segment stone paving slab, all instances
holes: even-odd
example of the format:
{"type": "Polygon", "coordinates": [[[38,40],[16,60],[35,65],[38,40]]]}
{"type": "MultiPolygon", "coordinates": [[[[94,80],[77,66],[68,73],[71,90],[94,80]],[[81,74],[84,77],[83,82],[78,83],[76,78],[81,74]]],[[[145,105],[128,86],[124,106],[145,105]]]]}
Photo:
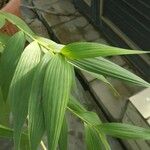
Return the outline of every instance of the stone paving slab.
{"type": "MultiPolygon", "coordinates": [[[[126,123],[135,125],[140,126],[145,128],[149,128],[149,124],[147,120],[146,122],[141,115],[137,110],[132,103],[129,103],[126,111],[122,120],[123,123],[126,123]]],[[[139,150],[149,150],[150,148],[150,143],[149,141],[139,140],[124,140],[123,142],[129,146],[127,147],[135,147],[133,148],[134,150],[137,146],[139,150]]]]}
{"type": "Polygon", "coordinates": [[[145,119],[149,118],[150,116],[150,88],[148,88],[144,90],[129,98],[130,101],[136,108],[145,119]]]}
{"type": "MultiPolygon", "coordinates": [[[[119,93],[123,93],[125,94],[120,97],[116,97],[113,92],[108,85],[107,85],[101,81],[97,80],[95,80],[90,83],[90,87],[92,92],[95,96],[97,100],[101,105],[102,107],[105,111],[110,119],[114,121],[119,121],[122,117],[124,110],[125,112],[127,100],[125,97],[127,96],[128,92],[127,88],[126,90],[118,81],[117,89],[119,89],[119,93]]],[[[115,84],[117,83],[116,81],[115,84]]],[[[116,87],[115,85],[114,87],[116,87]]]]}

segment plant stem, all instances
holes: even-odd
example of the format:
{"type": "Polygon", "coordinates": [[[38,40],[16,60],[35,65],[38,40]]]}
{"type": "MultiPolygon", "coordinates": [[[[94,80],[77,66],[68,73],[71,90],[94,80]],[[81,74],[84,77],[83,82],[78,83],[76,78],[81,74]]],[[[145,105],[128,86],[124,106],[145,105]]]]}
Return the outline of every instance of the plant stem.
{"type": "Polygon", "coordinates": [[[47,149],[43,141],[42,140],[40,144],[43,150],[47,150],[47,149]]]}

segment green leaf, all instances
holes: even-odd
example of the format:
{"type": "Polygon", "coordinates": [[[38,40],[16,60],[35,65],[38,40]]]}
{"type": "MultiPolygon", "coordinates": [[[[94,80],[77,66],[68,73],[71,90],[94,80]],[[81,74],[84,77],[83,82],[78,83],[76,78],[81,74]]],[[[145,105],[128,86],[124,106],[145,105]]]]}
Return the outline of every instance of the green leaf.
{"type": "Polygon", "coordinates": [[[0,16],[0,28],[2,28],[5,24],[5,19],[4,18],[0,16]]]}
{"type": "Polygon", "coordinates": [[[19,32],[10,38],[10,39],[7,44],[3,53],[1,57],[0,64],[0,86],[1,86],[4,99],[6,101],[9,88],[10,83],[12,79],[16,67],[22,52],[23,52],[24,47],[25,43],[25,39],[24,34],[23,32],[19,32]]]}
{"type": "Polygon", "coordinates": [[[103,144],[97,132],[95,131],[97,130],[92,129],[94,128],[86,124],[84,124],[85,132],[85,141],[87,146],[87,150],[104,150],[105,149],[103,144]]]}
{"type": "Polygon", "coordinates": [[[28,35],[35,36],[35,32],[34,34],[33,32],[24,21],[15,15],[13,15],[13,14],[1,11],[0,12],[0,17],[6,19],[7,20],[18,27],[18,28],[24,32],[28,35]]]}
{"type": "Polygon", "coordinates": [[[95,112],[88,111],[77,101],[79,100],[77,100],[72,96],[70,96],[70,99],[68,105],[68,109],[75,114],[82,120],[85,122],[90,124],[91,125],[96,125],[94,126],[101,124],[101,121],[98,116],[95,112]]]}
{"type": "Polygon", "coordinates": [[[74,42],[76,43],[72,43],[67,45],[63,48],[62,47],[61,53],[67,57],[73,59],[90,58],[102,56],[104,57],[105,56],[122,55],[129,54],[137,54],[150,53],[150,52],[134,50],[129,50],[121,48],[114,47],[101,44],[97,43],[87,42],[74,42]]]}
{"type": "Polygon", "coordinates": [[[45,54],[42,59],[40,63],[38,65],[36,69],[32,85],[29,102],[29,112],[28,110],[29,117],[28,121],[29,131],[29,138],[31,149],[32,150],[36,150],[38,146],[40,143],[42,137],[45,130],[44,117],[42,105],[41,99],[42,101],[42,90],[44,79],[44,77],[47,65],[50,59],[51,58],[49,54],[45,54]]]}
{"type": "Polygon", "coordinates": [[[9,103],[4,102],[2,93],[1,88],[0,86],[0,124],[4,125],[9,126],[10,120],[10,108],[8,104],[9,103]]]}
{"type": "Polygon", "coordinates": [[[139,86],[150,87],[150,84],[142,79],[136,75],[125,69],[107,60],[103,58],[88,58],[90,59],[76,60],[67,60],[76,67],[80,69],[86,70],[90,72],[106,76],[110,76],[116,78],[127,81],[139,86]]]}
{"type": "Polygon", "coordinates": [[[60,135],[59,140],[59,150],[67,150],[68,144],[68,126],[66,118],[64,117],[63,123],[62,126],[60,135]]]}
{"type": "Polygon", "coordinates": [[[36,41],[27,46],[22,54],[15,71],[10,87],[8,98],[11,105],[11,109],[13,116],[14,134],[14,138],[15,150],[18,150],[19,148],[20,142],[20,138],[22,127],[26,118],[28,110],[28,102],[30,94],[33,76],[34,74],[35,68],[39,62],[40,60],[41,55],[41,51],[39,46],[36,41]]]}
{"type": "MultiPolygon", "coordinates": [[[[9,139],[13,138],[13,129],[11,129],[5,126],[1,125],[0,126],[0,137],[3,138],[9,138],[9,139]]],[[[27,139],[28,141],[28,137],[25,133],[21,133],[23,134],[20,136],[22,136],[22,140],[26,141],[27,139]]]]}
{"type": "Polygon", "coordinates": [[[104,132],[105,134],[110,135],[114,137],[128,139],[141,139],[150,140],[150,129],[146,129],[144,128],[131,125],[127,124],[117,123],[104,123],[96,127],[97,128],[101,131],[99,132],[104,132]]]}
{"type": "Polygon", "coordinates": [[[97,128],[96,130],[96,126],[97,126],[101,124],[101,121],[98,116],[95,112],[88,111],[74,98],[72,97],[71,96],[68,104],[68,107],[67,107],[70,112],[71,112],[79,118],[85,123],[90,126],[94,129],[95,129],[95,130],[100,138],[106,150],[110,150],[110,147],[108,142],[107,141],[105,134],[101,133],[97,128]]]}
{"type": "Polygon", "coordinates": [[[48,65],[48,66],[45,77],[43,91],[43,106],[44,110],[45,124],[47,133],[48,141],[48,148],[51,150],[55,150],[57,147],[58,142],[62,125],[65,112],[69,98],[70,91],[72,83],[72,66],[68,63],[67,62],[64,57],[58,54],[57,54],[53,56],[48,65]]]}

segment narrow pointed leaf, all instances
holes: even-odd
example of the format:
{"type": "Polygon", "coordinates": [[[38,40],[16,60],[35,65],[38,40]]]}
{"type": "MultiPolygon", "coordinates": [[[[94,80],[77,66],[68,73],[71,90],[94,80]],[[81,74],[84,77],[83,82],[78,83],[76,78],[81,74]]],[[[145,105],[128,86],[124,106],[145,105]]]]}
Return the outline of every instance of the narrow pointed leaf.
{"type": "Polygon", "coordinates": [[[0,11],[0,17],[6,19],[7,20],[18,27],[20,29],[29,35],[29,34],[33,36],[35,36],[35,34],[33,32],[24,21],[15,15],[11,14],[6,12],[0,11]]]}
{"type": "Polygon", "coordinates": [[[130,54],[135,54],[150,53],[150,52],[141,51],[135,50],[129,50],[121,48],[113,47],[114,46],[109,46],[97,43],[87,42],[77,42],[69,44],[62,48],[61,53],[67,57],[73,59],[90,58],[102,56],[104,57],[105,56],[121,55],[130,54]]]}
{"type": "Polygon", "coordinates": [[[22,52],[23,52],[24,47],[25,43],[25,39],[24,34],[23,32],[19,32],[10,38],[10,39],[7,44],[3,53],[1,57],[0,64],[0,85],[2,89],[4,99],[6,100],[9,88],[10,83],[12,79],[16,67],[22,52]]]}
{"type": "Polygon", "coordinates": [[[150,129],[146,129],[141,127],[138,127],[133,125],[118,123],[104,123],[96,127],[100,130],[100,131],[106,133],[104,134],[110,135],[114,137],[128,139],[141,139],[150,140],[150,129]]]}
{"type": "Polygon", "coordinates": [[[101,124],[101,121],[98,116],[95,112],[88,111],[77,101],[79,100],[77,100],[72,96],[71,95],[69,101],[68,105],[68,109],[72,112],[76,114],[79,118],[85,122],[90,124],[91,125],[97,125],[101,124]]]}
{"type": "Polygon", "coordinates": [[[29,115],[28,123],[29,127],[29,139],[31,147],[31,149],[36,150],[40,142],[42,137],[45,130],[44,118],[42,102],[42,90],[44,79],[46,68],[48,63],[50,59],[51,58],[49,54],[45,54],[42,59],[40,63],[38,65],[36,69],[32,85],[31,93],[30,94],[29,105],[29,109],[28,113],[29,115]]]}
{"type": "Polygon", "coordinates": [[[18,150],[19,148],[20,142],[20,138],[22,127],[26,118],[28,110],[28,102],[30,94],[32,82],[33,77],[35,68],[39,62],[40,61],[41,51],[39,46],[35,41],[27,46],[22,54],[15,71],[10,87],[9,94],[8,98],[11,105],[11,109],[13,116],[14,134],[14,139],[15,149],[18,150]]]}
{"type": "Polygon", "coordinates": [[[150,84],[142,79],[136,75],[125,69],[107,60],[103,58],[88,58],[90,59],[76,60],[70,60],[68,61],[76,67],[80,69],[81,68],[90,72],[96,73],[97,74],[101,74],[105,76],[109,76],[123,80],[130,82],[139,86],[150,87],[150,84]]]}
{"type": "Polygon", "coordinates": [[[59,141],[59,150],[67,150],[68,144],[68,126],[66,118],[64,116],[64,118],[61,130],[59,141]]]}
{"type": "Polygon", "coordinates": [[[43,91],[43,106],[44,110],[45,124],[47,133],[48,141],[48,148],[51,150],[56,150],[58,143],[59,138],[62,125],[64,117],[65,112],[69,98],[70,91],[72,82],[72,66],[68,63],[67,62],[64,57],[58,54],[57,56],[57,54],[53,56],[48,65],[48,66],[45,77],[43,91]]]}
{"type": "Polygon", "coordinates": [[[85,132],[85,141],[87,146],[87,150],[104,150],[105,148],[98,134],[93,128],[93,127],[90,126],[86,124],[84,124],[85,132]]]}
{"type": "Polygon", "coordinates": [[[93,127],[93,128],[97,133],[106,150],[110,150],[110,147],[108,141],[107,143],[107,139],[104,133],[101,132],[95,127],[101,124],[101,121],[98,116],[95,112],[87,111],[75,98],[71,96],[68,104],[68,110],[71,112],[79,118],[85,123],[90,126],[93,127]]]}

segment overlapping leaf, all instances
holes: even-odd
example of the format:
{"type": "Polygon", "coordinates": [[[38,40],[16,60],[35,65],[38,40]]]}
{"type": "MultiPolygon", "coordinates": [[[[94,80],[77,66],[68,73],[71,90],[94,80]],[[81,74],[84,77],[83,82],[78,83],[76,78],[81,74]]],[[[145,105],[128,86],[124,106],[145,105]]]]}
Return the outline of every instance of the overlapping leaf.
{"type": "Polygon", "coordinates": [[[10,38],[10,39],[7,44],[3,53],[1,57],[0,64],[0,85],[2,89],[4,99],[6,100],[9,88],[10,83],[12,79],[16,67],[22,52],[23,52],[24,47],[25,43],[25,39],[24,34],[23,32],[19,32],[10,38]]]}
{"type": "Polygon", "coordinates": [[[101,44],[97,43],[87,42],[77,42],[69,44],[64,47],[63,48],[61,51],[62,54],[69,58],[73,59],[90,58],[102,56],[104,57],[105,56],[122,55],[127,54],[136,54],[149,53],[147,52],[135,50],[129,50],[121,48],[114,47],[101,44]]]}
{"type": "Polygon", "coordinates": [[[103,144],[98,134],[93,128],[93,127],[90,126],[86,124],[84,124],[85,132],[85,141],[87,146],[87,150],[104,150],[105,149],[103,144]]]}
{"type": "Polygon", "coordinates": [[[58,54],[57,54],[53,56],[48,65],[44,82],[43,93],[43,105],[44,111],[45,123],[48,139],[48,148],[51,150],[55,150],[57,147],[61,129],[64,117],[65,112],[69,98],[70,91],[72,82],[72,66],[68,63],[67,62],[64,57],[58,54]]]}
{"type": "Polygon", "coordinates": [[[40,60],[41,55],[41,51],[39,46],[36,41],[27,46],[21,56],[16,69],[10,86],[9,95],[9,101],[11,105],[11,110],[13,115],[14,133],[14,139],[15,149],[17,150],[19,149],[20,141],[21,130],[24,122],[26,118],[28,110],[28,102],[30,94],[32,81],[34,73],[35,68],[39,62],[40,60]]]}
{"type": "Polygon", "coordinates": [[[101,121],[96,113],[89,111],[86,110],[75,98],[71,96],[68,104],[68,110],[72,112],[75,115],[80,118],[83,122],[92,127],[93,127],[93,128],[97,133],[100,139],[104,146],[106,150],[110,150],[110,147],[108,142],[107,141],[105,134],[101,133],[98,129],[97,130],[95,126],[97,126],[101,124],[101,121]]]}
{"type": "Polygon", "coordinates": [[[74,60],[67,60],[76,67],[80,69],[80,68],[88,71],[91,72],[102,75],[107,76],[109,76],[130,82],[135,84],[139,86],[150,87],[150,84],[145,81],[139,77],[127,70],[107,60],[103,58],[88,58],[90,59],[74,60]]]}
{"type": "Polygon", "coordinates": [[[150,129],[146,129],[144,128],[131,125],[127,124],[117,123],[104,123],[96,127],[100,130],[100,131],[105,133],[105,134],[113,136],[118,138],[133,139],[145,139],[149,140],[150,138],[150,129]]]}
{"type": "Polygon", "coordinates": [[[66,118],[64,116],[64,118],[61,130],[59,141],[59,150],[67,150],[68,146],[68,126],[66,118]]]}
{"type": "Polygon", "coordinates": [[[44,79],[46,68],[48,63],[50,59],[51,58],[49,54],[45,54],[41,61],[37,67],[35,73],[32,85],[31,94],[30,92],[29,107],[29,113],[28,111],[29,117],[29,137],[31,148],[31,149],[36,150],[40,142],[42,137],[45,130],[44,118],[42,102],[42,90],[44,79]]]}

